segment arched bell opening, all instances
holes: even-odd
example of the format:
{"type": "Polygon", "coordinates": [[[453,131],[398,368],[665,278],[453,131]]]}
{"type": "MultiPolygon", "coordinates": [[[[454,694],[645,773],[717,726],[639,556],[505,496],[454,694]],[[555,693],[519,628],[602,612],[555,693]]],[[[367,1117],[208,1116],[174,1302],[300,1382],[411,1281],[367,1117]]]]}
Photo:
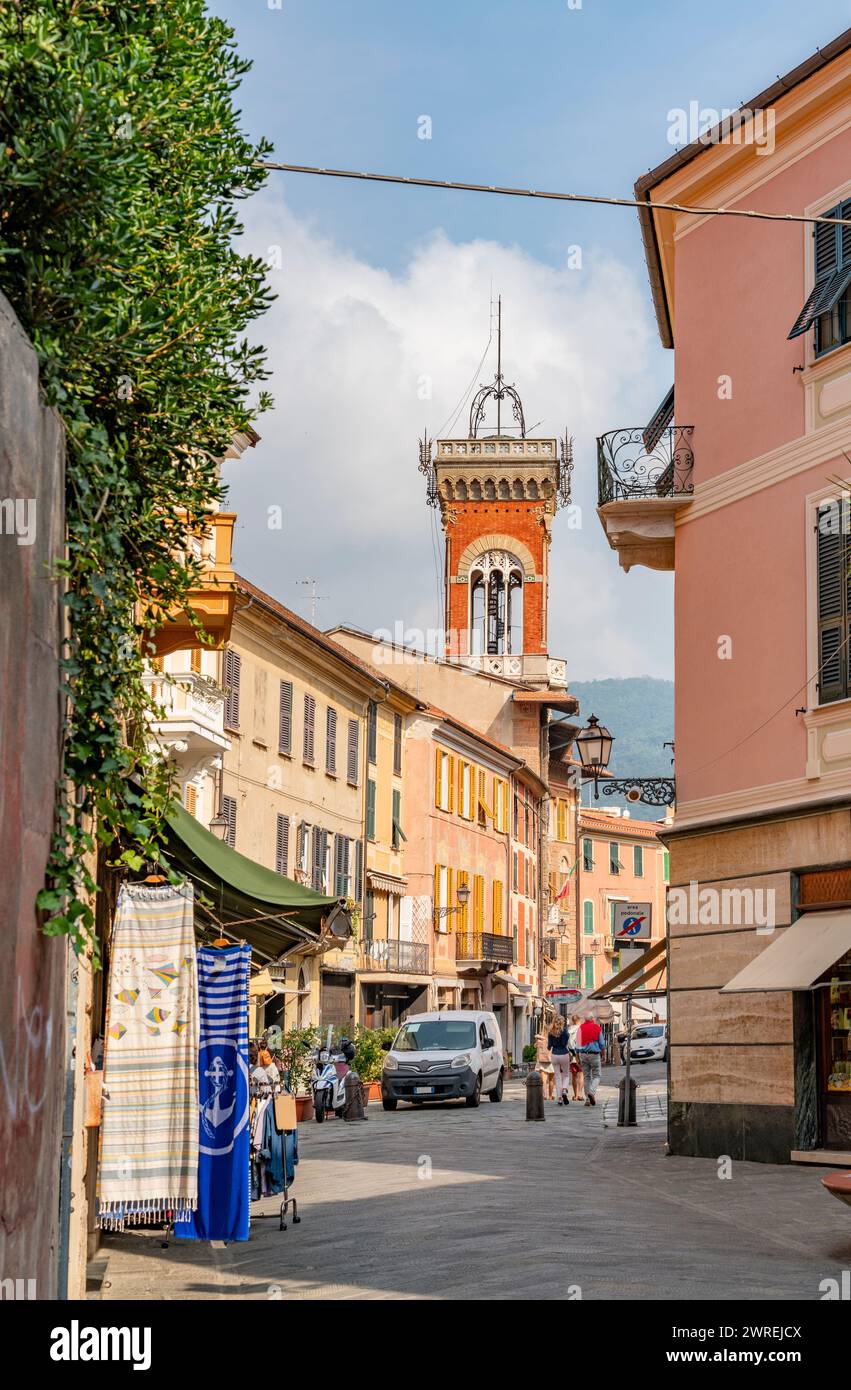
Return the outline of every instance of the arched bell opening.
{"type": "Polygon", "coordinates": [[[523,653],[523,573],[521,564],[515,556],[502,552],[487,552],[470,571],[470,650],[472,654],[501,655],[523,653]]]}

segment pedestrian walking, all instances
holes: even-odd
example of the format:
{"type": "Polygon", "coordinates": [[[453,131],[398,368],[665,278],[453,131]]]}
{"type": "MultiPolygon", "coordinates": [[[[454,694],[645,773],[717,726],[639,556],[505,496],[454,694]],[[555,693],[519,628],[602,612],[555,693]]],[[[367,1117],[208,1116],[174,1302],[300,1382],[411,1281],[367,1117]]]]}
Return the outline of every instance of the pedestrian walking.
{"type": "Polygon", "coordinates": [[[569,1038],[570,1072],[571,1084],[574,1101],[580,1101],[585,1098],[584,1089],[584,1080],[578,1046],[577,1036],[582,1021],[579,1016],[575,1014],[571,1018],[570,1026],[568,1030],[569,1038]]]}
{"type": "Polygon", "coordinates": [[[542,1077],[542,1083],[544,1099],[554,1099],[554,1070],[547,1043],[547,1037],[542,1031],[535,1036],[536,1058],[536,1066],[542,1077]]]}
{"type": "Polygon", "coordinates": [[[602,1031],[598,1023],[591,1017],[582,1022],[578,1030],[577,1039],[582,1068],[586,1097],[586,1106],[596,1106],[595,1096],[601,1077],[601,1057],[603,1049],[602,1031]]]}
{"type": "Polygon", "coordinates": [[[555,1094],[559,1105],[569,1105],[568,1091],[570,1079],[570,1050],[569,1035],[563,1016],[557,1015],[550,1021],[547,1043],[553,1064],[555,1094]]]}

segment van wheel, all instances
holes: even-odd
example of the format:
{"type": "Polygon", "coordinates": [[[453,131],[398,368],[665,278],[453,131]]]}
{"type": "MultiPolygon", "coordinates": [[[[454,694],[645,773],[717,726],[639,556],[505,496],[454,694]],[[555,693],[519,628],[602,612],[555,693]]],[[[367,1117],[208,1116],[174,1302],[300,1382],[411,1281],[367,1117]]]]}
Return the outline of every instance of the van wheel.
{"type": "Polygon", "coordinates": [[[477,1077],[473,1093],[465,1098],[465,1105],[474,1109],[480,1105],[482,1084],[481,1073],[477,1077]]]}
{"type": "Polygon", "coordinates": [[[488,1095],[491,1102],[497,1103],[501,1101],[503,1097],[504,1074],[501,1069],[496,1087],[489,1092],[488,1095]]]}
{"type": "Polygon", "coordinates": [[[384,1111],[396,1111],[398,1103],[396,1099],[392,1098],[382,1098],[382,1103],[384,1111]]]}

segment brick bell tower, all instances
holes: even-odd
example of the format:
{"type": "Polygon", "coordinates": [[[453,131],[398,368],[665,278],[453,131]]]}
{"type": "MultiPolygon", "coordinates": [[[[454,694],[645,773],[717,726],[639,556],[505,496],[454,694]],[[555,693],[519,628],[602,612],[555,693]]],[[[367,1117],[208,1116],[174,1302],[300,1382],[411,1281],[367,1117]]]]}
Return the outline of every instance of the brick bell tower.
{"type": "Polygon", "coordinates": [[[420,443],[420,471],[427,477],[429,505],[439,507],[445,542],[444,583],[445,656],[448,660],[541,687],[566,685],[565,662],[549,657],[547,631],[548,565],[552,520],[558,508],[569,504],[573,440],[527,436],[523,407],[516,387],[505,383],[502,368],[501,298],[498,302],[497,368],[493,383],[479,388],[471,404],[467,437],[432,441],[426,433],[420,443]]]}

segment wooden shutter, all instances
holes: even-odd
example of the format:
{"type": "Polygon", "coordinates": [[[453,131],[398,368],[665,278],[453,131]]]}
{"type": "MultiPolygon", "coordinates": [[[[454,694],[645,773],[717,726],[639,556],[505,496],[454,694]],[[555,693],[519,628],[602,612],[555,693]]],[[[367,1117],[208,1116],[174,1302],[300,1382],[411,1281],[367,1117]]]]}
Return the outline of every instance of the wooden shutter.
{"type": "Polygon", "coordinates": [[[474,880],[473,893],[474,915],[474,929],[476,933],[480,933],[483,929],[484,921],[484,878],[480,875],[475,875],[474,880]]]}
{"type": "Polygon", "coordinates": [[[441,748],[435,748],[435,787],[434,804],[436,808],[443,809],[441,792],[442,782],[442,764],[443,754],[441,748]]]}
{"type": "Polygon", "coordinates": [[[239,730],[241,657],[237,653],[228,647],[225,654],[225,686],[226,692],[224,722],[228,729],[239,730]]]}
{"type": "Polygon", "coordinates": [[[324,891],[324,878],[326,862],[327,833],[318,827],[314,827],[313,836],[312,885],[316,891],[324,891]]]}
{"type": "Polygon", "coordinates": [[[363,843],[359,838],[355,843],[353,896],[356,902],[360,902],[362,895],[363,861],[363,843]]]}
{"type": "Polygon", "coordinates": [[[290,756],[292,749],[292,723],[293,687],[291,682],[279,681],[279,753],[290,756]]]}
{"type": "Polygon", "coordinates": [[[502,935],[503,929],[503,886],[501,881],[495,880],[493,884],[493,926],[494,934],[498,935],[502,935]]]}
{"type": "Polygon", "coordinates": [[[237,807],[235,798],[222,795],[222,814],[228,823],[228,827],[225,838],[225,842],[232,848],[236,848],[236,827],[237,807]]]}
{"type": "Polygon", "coordinates": [[[395,712],[394,717],[393,771],[395,775],[400,776],[402,772],[402,744],[403,722],[401,714],[395,712]]]}
{"type": "Polygon", "coordinates": [[[193,673],[201,673],[202,669],[202,651],[200,647],[191,648],[190,659],[190,668],[193,673]]]}
{"type": "Polygon", "coordinates": [[[368,779],[367,788],[367,825],[366,823],[367,837],[370,840],[375,840],[376,836],[375,816],[376,802],[376,784],[372,779],[368,779]]]}
{"type": "Polygon", "coordinates": [[[820,705],[845,697],[851,690],[851,575],[851,538],[845,528],[844,506],[836,502],[819,509],[817,517],[817,585],[819,652],[819,673],[817,683],[820,705]]]}
{"type": "Polygon", "coordinates": [[[375,701],[370,701],[368,707],[367,734],[367,755],[369,763],[375,763],[377,758],[377,705],[375,701]]]}
{"type": "MultiPolygon", "coordinates": [[[[457,930],[461,932],[467,932],[468,926],[469,901],[463,906],[459,905],[459,910],[456,915],[458,924],[457,930]]],[[[458,870],[456,878],[456,904],[458,901],[458,891],[463,886],[467,886],[469,882],[469,876],[466,870],[458,870]]]]}
{"type": "Polygon", "coordinates": [[[289,817],[278,813],[276,828],[276,871],[285,877],[288,872],[289,826],[289,817]]]}
{"type": "Polygon", "coordinates": [[[351,841],[346,836],[339,835],[335,837],[335,866],[334,870],[335,894],[339,897],[348,897],[350,893],[350,855],[351,841]]]}
{"type": "Polygon", "coordinates": [[[316,702],[314,696],[305,693],[304,700],[303,758],[307,764],[313,764],[315,760],[315,720],[316,702]]]}
{"type": "Polygon", "coordinates": [[[589,900],[585,900],[583,904],[583,930],[585,935],[592,935],[594,931],[594,909],[593,902],[589,900]]]}
{"type": "Polygon", "coordinates": [[[335,708],[329,706],[327,710],[326,723],[326,771],[331,774],[336,774],[336,749],[337,727],[337,713],[335,708]]]}
{"type": "Polygon", "coordinates": [[[184,792],[184,802],[186,810],[195,817],[197,808],[197,790],[192,784],[186,784],[184,792]]]}
{"type": "Polygon", "coordinates": [[[392,793],[392,843],[394,848],[399,849],[401,838],[405,838],[401,825],[401,791],[395,788],[392,793]]]}
{"type": "Polygon", "coordinates": [[[348,723],[347,756],[347,780],[350,785],[357,786],[358,780],[359,723],[357,719],[350,719],[348,723]]]}

